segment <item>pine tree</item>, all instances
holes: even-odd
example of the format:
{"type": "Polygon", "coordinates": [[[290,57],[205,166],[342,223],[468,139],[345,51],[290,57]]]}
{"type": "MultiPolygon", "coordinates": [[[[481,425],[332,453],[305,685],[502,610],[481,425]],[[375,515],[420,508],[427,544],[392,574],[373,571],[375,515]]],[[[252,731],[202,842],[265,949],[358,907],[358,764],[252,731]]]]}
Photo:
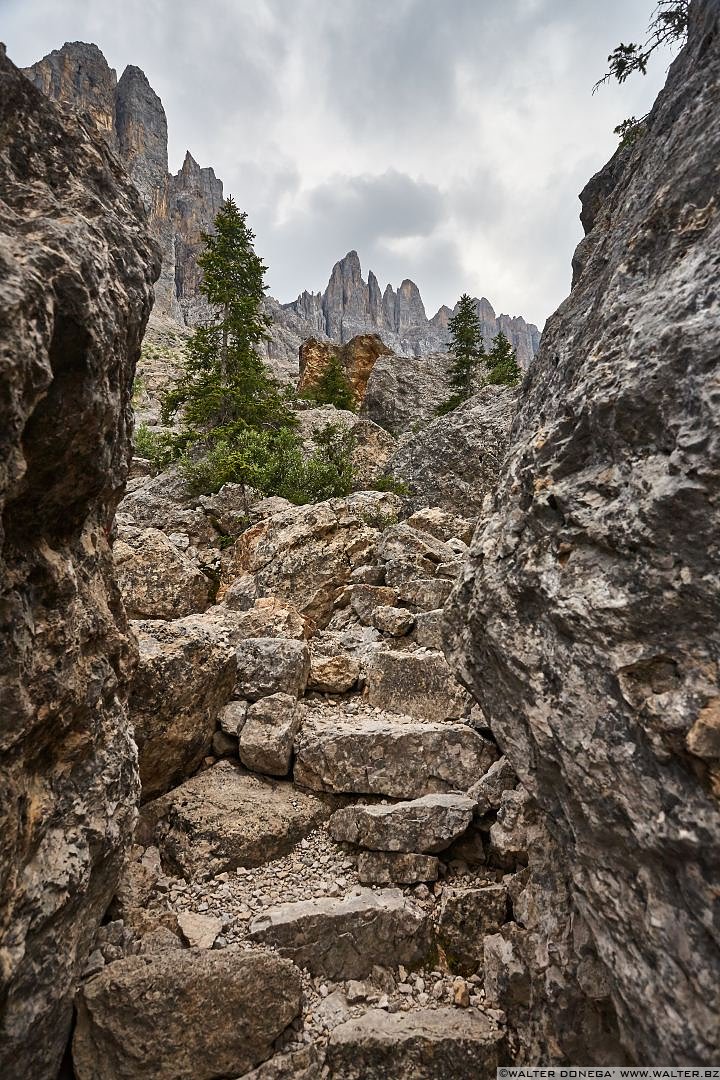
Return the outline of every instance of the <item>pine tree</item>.
{"type": "Polygon", "coordinates": [[[264,277],[266,267],[254,251],[254,235],[232,198],[227,198],[216,217],[214,234],[203,234],[205,249],[197,261],[204,275],[200,289],[210,304],[213,315],[196,329],[187,346],[188,359],[181,379],[165,399],[163,412],[166,423],[181,411],[184,430],[180,437],[186,444],[201,439],[209,446],[219,441],[224,442],[243,429],[274,430],[293,424],[293,417],[278,386],[269,374],[258,352],[258,345],[266,337],[269,321],[261,307],[265,292],[264,277]]]}
{"type": "Polygon", "coordinates": [[[505,334],[501,331],[494,337],[491,350],[487,357],[487,362],[490,372],[488,380],[490,384],[516,387],[522,379],[522,372],[517,363],[516,352],[505,334]]]}
{"type": "Polygon", "coordinates": [[[355,411],[357,407],[357,401],[340,359],[336,352],[331,352],[329,361],[316,383],[308,387],[301,396],[305,399],[320,404],[329,404],[341,409],[355,411]]]}
{"type": "Polygon", "coordinates": [[[448,327],[450,332],[449,351],[452,359],[448,371],[450,382],[453,392],[449,399],[437,409],[437,414],[442,415],[452,410],[471,396],[473,388],[473,376],[479,362],[485,358],[485,352],[480,321],[478,315],[475,301],[467,294],[463,294],[458,302],[456,311],[449,321],[448,327]]]}

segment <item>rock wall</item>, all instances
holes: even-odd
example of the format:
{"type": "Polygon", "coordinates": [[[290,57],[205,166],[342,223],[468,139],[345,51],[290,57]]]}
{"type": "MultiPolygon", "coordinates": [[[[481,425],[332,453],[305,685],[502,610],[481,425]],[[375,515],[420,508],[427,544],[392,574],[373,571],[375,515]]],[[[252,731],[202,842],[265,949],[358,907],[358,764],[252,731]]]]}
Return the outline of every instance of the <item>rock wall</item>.
{"type": "Polygon", "coordinates": [[[574,291],[547,324],[540,353],[523,386],[507,471],[447,610],[449,658],[480,704],[504,753],[539,807],[542,827],[556,851],[550,868],[532,856],[528,888],[514,900],[516,926],[486,950],[486,971],[494,971],[492,990],[520,1034],[519,1060],[545,1062],[574,1058],[616,1064],[623,1053],[612,1034],[615,1022],[626,1053],[641,1064],[699,1065],[718,1058],[720,967],[717,914],[720,819],[720,695],[718,689],[718,493],[720,485],[718,366],[720,355],[720,217],[718,213],[720,6],[716,0],[691,3],[689,43],[674,63],[642,136],[590,183],[583,199],[586,236],[576,253],[574,291]],[[577,1043],[581,1016],[589,1032],[577,1043]]]}
{"type": "MultiPolygon", "coordinates": [[[[130,454],[130,387],[159,269],[159,255],[147,231],[140,199],[92,121],[71,120],[14,68],[0,47],[0,344],[2,383],[0,398],[0,713],[0,1075],[21,1080],[55,1078],[68,1039],[74,990],[98,925],[115,890],[135,818],[138,789],[136,754],[124,707],[135,655],[113,577],[109,538],[115,506],[124,487],[130,454]]],[[[102,80],[81,82],[97,116],[108,117],[102,80]]]]}
{"type": "Polygon", "coordinates": [[[358,402],[363,401],[370,376],[378,359],[383,356],[393,357],[391,350],[385,347],[379,335],[359,335],[344,345],[340,346],[310,338],[303,342],[299,351],[300,379],[297,392],[302,393],[316,384],[333,356],[338,358],[358,402]]]}

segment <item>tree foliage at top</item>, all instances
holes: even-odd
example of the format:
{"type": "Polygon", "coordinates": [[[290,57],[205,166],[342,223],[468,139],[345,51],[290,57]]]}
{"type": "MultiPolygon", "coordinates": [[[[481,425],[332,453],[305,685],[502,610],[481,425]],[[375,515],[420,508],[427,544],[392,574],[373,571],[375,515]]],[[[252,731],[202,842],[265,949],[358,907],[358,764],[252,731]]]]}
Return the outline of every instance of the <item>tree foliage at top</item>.
{"type": "MultiPolygon", "coordinates": [[[[593,85],[593,94],[602,85],[614,79],[621,85],[635,72],[645,75],[650,58],[655,51],[663,46],[685,41],[687,36],[689,7],[689,0],[659,0],[653,12],[648,28],[646,41],[642,44],[621,42],[608,57],[608,71],[593,85]]],[[[621,140],[621,145],[629,145],[643,130],[642,126],[648,114],[638,119],[631,117],[613,129],[621,140]]]]}
{"type": "Polygon", "coordinates": [[[356,411],[357,407],[356,397],[337,352],[331,352],[327,363],[316,382],[306,388],[300,396],[304,399],[322,405],[332,405],[339,409],[356,411]]]}
{"type": "Polygon", "coordinates": [[[451,361],[448,372],[453,393],[437,410],[437,415],[443,415],[455,408],[471,396],[473,389],[473,378],[479,363],[486,358],[481,326],[475,301],[467,294],[463,294],[458,302],[456,311],[449,321],[448,326],[450,334],[449,350],[451,361]]]}
{"type": "Polygon", "coordinates": [[[506,385],[514,388],[519,384],[522,378],[522,372],[517,362],[516,351],[504,333],[500,332],[494,337],[491,350],[487,355],[487,361],[489,372],[488,383],[495,385],[506,385]]]}

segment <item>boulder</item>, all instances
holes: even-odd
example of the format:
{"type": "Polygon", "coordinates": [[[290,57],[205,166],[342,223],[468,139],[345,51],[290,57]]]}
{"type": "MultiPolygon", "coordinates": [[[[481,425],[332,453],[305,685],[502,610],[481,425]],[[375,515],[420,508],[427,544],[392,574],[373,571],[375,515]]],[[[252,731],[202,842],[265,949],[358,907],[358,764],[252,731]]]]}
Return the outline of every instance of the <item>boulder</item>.
{"type": "Polygon", "coordinates": [[[242,534],[235,547],[233,565],[223,585],[225,589],[236,578],[244,574],[257,597],[273,595],[291,601],[303,615],[310,617],[321,626],[325,625],[332,614],[335,599],[355,568],[371,560],[382,528],[397,517],[401,503],[397,496],[379,492],[364,492],[316,504],[296,507],[260,522],[242,534]]]}
{"type": "Polygon", "coordinates": [[[301,967],[306,967],[314,974],[334,979],[362,978],[370,973],[375,964],[415,966],[422,963],[431,951],[431,937],[427,915],[397,889],[374,891],[362,888],[354,895],[340,899],[325,898],[286,904],[270,909],[252,920],[249,933],[251,940],[269,945],[301,967]]]}
{"type": "Polygon", "coordinates": [[[291,695],[296,699],[304,693],[310,670],[310,652],[304,641],[276,638],[250,638],[241,642],[236,649],[237,670],[235,688],[236,696],[253,701],[274,694],[291,695]]]}
{"type": "Polygon", "coordinates": [[[172,621],[141,621],[133,624],[139,642],[140,658],[132,683],[129,707],[137,744],[144,800],[154,798],[193,773],[209,751],[220,711],[232,696],[235,680],[235,657],[232,647],[219,628],[201,616],[192,616],[172,621]]]}
{"type": "Polygon", "coordinates": [[[172,466],[154,477],[143,477],[131,482],[118,509],[118,522],[123,527],[133,527],[141,529],[155,528],[168,536],[184,537],[186,542],[196,548],[216,548],[219,534],[200,506],[198,497],[192,494],[178,466],[172,466]]]}
{"type": "Polygon", "coordinates": [[[410,505],[415,509],[431,506],[459,515],[480,515],[484,498],[496,490],[509,443],[510,431],[516,407],[517,392],[507,387],[487,386],[456,409],[424,426],[418,432],[404,436],[388,464],[388,471],[411,488],[410,505]]]}
{"type": "Polygon", "coordinates": [[[491,811],[499,809],[505,791],[517,787],[517,777],[507,758],[503,756],[492,764],[486,773],[469,789],[468,793],[477,803],[475,814],[477,819],[491,811]]]}
{"type": "Polygon", "coordinates": [[[353,477],[353,487],[357,490],[365,490],[373,486],[382,475],[389,459],[397,447],[397,440],[387,431],[370,420],[359,417],[349,410],[337,409],[330,404],[297,412],[299,430],[306,452],[311,453],[315,448],[314,433],[329,425],[337,426],[351,435],[354,441],[351,457],[353,477]]]}
{"type": "Polygon", "coordinates": [[[412,801],[386,805],[355,805],[342,808],[335,812],[330,820],[329,830],[335,840],[354,844],[368,849],[393,852],[433,854],[444,850],[467,829],[472,819],[475,802],[465,794],[429,794],[412,801]]]}
{"type": "Polygon", "coordinates": [[[439,860],[435,856],[418,854],[377,851],[362,851],[358,857],[357,868],[358,878],[362,884],[381,885],[406,885],[437,880],[439,871],[439,860]]]}
{"type": "Polygon", "coordinates": [[[451,970],[467,975],[473,975],[483,962],[483,944],[485,936],[498,931],[507,920],[508,908],[508,893],[505,884],[490,884],[479,888],[444,888],[437,930],[437,940],[443,951],[451,970]]]}
{"type": "Polygon", "coordinates": [[[469,518],[448,512],[436,506],[430,506],[416,511],[407,518],[406,524],[413,529],[428,533],[437,539],[446,543],[458,537],[466,545],[470,543],[477,523],[475,518],[469,518]]]}
{"type": "Polygon", "coordinates": [[[308,718],[296,739],[294,777],[297,783],[313,790],[343,793],[376,794],[402,799],[412,799],[436,792],[464,791],[485,771],[498,755],[495,746],[465,725],[449,723],[414,723],[408,719],[355,717],[340,719],[308,718]]]}
{"type": "Polygon", "coordinates": [[[405,609],[392,606],[380,606],[373,611],[372,622],[375,628],[394,637],[402,637],[410,633],[414,625],[415,619],[413,613],[405,609]]]}
{"type": "Polygon", "coordinates": [[[435,720],[459,718],[469,712],[471,700],[467,692],[460,684],[441,653],[427,650],[410,652],[379,649],[372,656],[367,673],[368,703],[384,710],[435,720]]]}
{"type": "MultiPolygon", "coordinates": [[[[398,597],[400,601],[419,611],[430,611],[442,608],[452,592],[453,581],[445,577],[430,579],[420,577],[407,579],[398,584],[398,597]]],[[[440,564],[437,568],[438,572],[448,570],[451,564],[440,564]]],[[[452,564],[451,576],[454,578],[460,567],[456,564],[452,564]]]]}
{"type": "Polygon", "coordinates": [[[350,607],[364,625],[372,625],[374,611],[381,606],[393,606],[397,600],[398,594],[396,590],[388,587],[365,584],[353,584],[344,591],[341,599],[343,603],[349,599],[350,607]]]}
{"type": "Polygon", "coordinates": [[[218,722],[221,732],[230,737],[238,738],[247,719],[247,715],[249,706],[248,702],[235,700],[230,702],[219,711],[218,718],[218,722]]]}
{"type": "Polygon", "coordinates": [[[312,655],[308,685],[311,689],[321,692],[332,694],[342,694],[351,690],[356,684],[360,675],[361,669],[360,663],[352,657],[345,654],[340,654],[333,656],[312,655]]]}
{"type": "Polygon", "coordinates": [[[246,720],[239,735],[239,760],[251,771],[278,777],[287,776],[290,770],[294,739],[300,726],[301,718],[295,697],[285,693],[276,693],[261,699],[250,706],[247,712],[246,720]]]}
{"type": "Polygon", "coordinates": [[[416,612],[413,633],[413,638],[420,647],[438,651],[442,651],[442,638],[443,608],[436,608],[435,610],[416,612]]]}
{"type": "Polygon", "coordinates": [[[222,928],[222,919],[190,911],[185,911],[177,916],[177,923],[183,938],[189,947],[202,949],[211,949],[222,928]]]}
{"type": "Polygon", "coordinates": [[[543,841],[543,832],[538,820],[538,811],[536,803],[524,788],[519,787],[515,789],[503,789],[497,814],[497,819],[490,829],[491,851],[495,859],[500,865],[511,867],[518,862],[526,862],[534,842],[543,841]]]}
{"type": "Polygon", "coordinates": [[[113,554],[118,583],[128,616],[135,619],[174,619],[206,610],[210,605],[211,584],[207,577],[172,544],[163,533],[156,529],[141,529],[123,526],[113,547],[113,554]]]}
{"type": "Polygon", "coordinates": [[[386,563],[410,557],[422,558],[435,565],[452,560],[455,556],[454,549],[427,531],[413,528],[405,521],[385,529],[378,547],[378,560],[386,563]]]}
{"type": "Polygon", "coordinates": [[[234,611],[234,623],[237,628],[237,639],[263,637],[277,637],[301,640],[311,638],[316,630],[313,621],[301,615],[291,603],[272,597],[263,597],[255,600],[249,608],[241,606],[235,607],[237,596],[229,589],[224,598],[224,606],[234,611]]]}
{"type": "Polygon", "coordinates": [[[246,774],[229,761],[221,761],[143,808],[138,829],[139,842],[156,844],[160,851],[163,867],[167,873],[191,879],[209,878],[241,866],[254,867],[285,854],[303,837],[329,815],[330,811],[323,802],[309,794],[299,792],[290,784],[246,774]]]}
{"type": "Polygon", "coordinates": [[[98,926],[111,899],[130,842],[138,792],[136,753],[125,704],[135,653],[113,573],[110,535],[114,511],[126,481],[131,451],[131,384],[160,266],[138,193],[92,122],[67,117],[8,60],[3,46],[0,50],[0,383],[0,637],[0,903],[3,942],[0,963],[0,1076],[47,1078],[57,1076],[72,1022],[72,998],[98,926]]]}
{"type": "Polygon", "coordinates": [[[299,1014],[301,1001],[300,972],[286,960],[267,953],[174,949],[154,955],[129,957],[114,964],[84,985],[77,1001],[77,1023],[73,1040],[73,1066],[78,1080],[213,1080],[221,1076],[238,1076],[270,1056],[274,1041],[299,1014]]]}
{"type": "Polygon", "coordinates": [[[503,1058],[504,1032],[489,1017],[475,1009],[438,1008],[391,1013],[378,1009],[373,1009],[335,1028],[331,1033],[325,1060],[331,1075],[348,1080],[435,1080],[446,1077],[454,1080],[473,1080],[495,1076],[498,1065],[503,1058]]]}

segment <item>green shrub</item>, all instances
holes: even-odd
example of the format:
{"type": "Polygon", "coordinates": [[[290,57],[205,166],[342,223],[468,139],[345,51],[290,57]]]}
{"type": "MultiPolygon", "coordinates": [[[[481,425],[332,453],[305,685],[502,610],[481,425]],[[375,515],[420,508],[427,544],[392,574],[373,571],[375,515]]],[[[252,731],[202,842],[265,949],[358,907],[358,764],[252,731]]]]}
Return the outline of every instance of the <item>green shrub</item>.
{"type": "Polygon", "coordinates": [[[389,492],[401,496],[407,496],[411,495],[411,489],[405,482],[396,478],[392,474],[388,473],[380,477],[374,484],[374,490],[382,492],[389,492]]]}
{"type": "Polygon", "coordinates": [[[134,452],[138,456],[149,460],[155,470],[160,471],[169,467],[180,455],[185,447],[175,434],[166,431],[154,432],[144,423],[138,425],[134,433],[134,452]]]}

